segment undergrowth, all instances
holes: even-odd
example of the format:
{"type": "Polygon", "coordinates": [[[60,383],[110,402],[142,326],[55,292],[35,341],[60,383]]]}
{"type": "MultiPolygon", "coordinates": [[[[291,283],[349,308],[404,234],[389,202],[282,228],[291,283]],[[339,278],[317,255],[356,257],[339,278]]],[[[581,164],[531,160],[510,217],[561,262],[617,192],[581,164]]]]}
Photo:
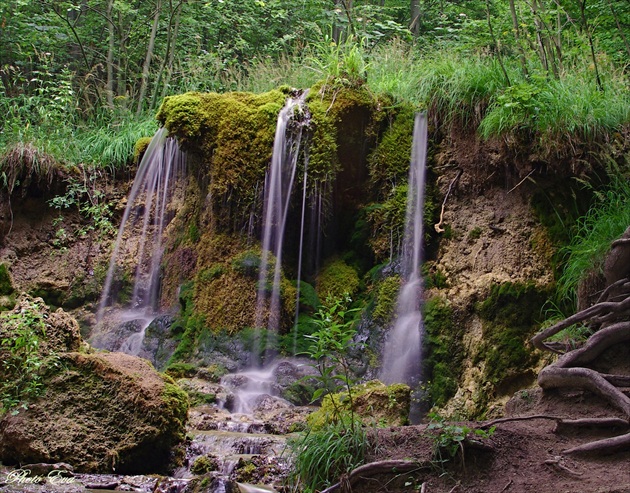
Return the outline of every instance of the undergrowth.
{"type": "Polygon", "coordinates": [[[571,240],[570,244],[561,250],[564,260],[564,269],[558,283],[558,294],[561,299],[569,299],[575,303],[578,284],[592,270],[602,272],[604,258],[610,247],[611,242],[620,237],[630,224],[630,183],[623,175],[615,174],[608,189],[600,192],[595,192],[596,202],[584,217],[578,220],[576,231],[571,240]]]}

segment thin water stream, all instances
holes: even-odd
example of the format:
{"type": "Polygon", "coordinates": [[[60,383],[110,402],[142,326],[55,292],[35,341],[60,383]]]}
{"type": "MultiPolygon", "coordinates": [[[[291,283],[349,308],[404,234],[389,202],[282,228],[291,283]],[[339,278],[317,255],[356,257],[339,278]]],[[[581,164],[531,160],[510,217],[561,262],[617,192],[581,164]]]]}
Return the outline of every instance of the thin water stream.
{"type": "Polygon", "coordinates": [[[427,120],[425,114],[417,114],[415,118],[407,200],[406,221],[402,257],[402,266],[404,283],[399,292],[395,314],[396,318],[395,324],[386,341],[383,353],[383,363],[380,378],[384,383],[407,383],[413,388],[418,387],[421,378],[422,356],[422,342],[423,326],[421,308],[423,283],[420,269],[422,260],[423,218],[427,138],[427,120]]]}

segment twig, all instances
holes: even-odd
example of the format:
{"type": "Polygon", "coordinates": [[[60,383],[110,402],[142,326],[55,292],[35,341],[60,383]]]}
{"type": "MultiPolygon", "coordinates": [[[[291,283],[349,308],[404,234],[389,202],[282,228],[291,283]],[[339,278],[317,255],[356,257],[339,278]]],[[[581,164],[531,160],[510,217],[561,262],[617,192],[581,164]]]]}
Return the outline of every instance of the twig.
{"type": "Polygon", "coordinates": [[[463,169],[459,169],[454,179],[450,183],[442,204],[439,222],[434,226],[436,232],[441,233],[446,230],[442,228],[443,218],[446,203],[454,185],[458,180],[463,172],[463,169]]]}
{"type": "Polygon", "coordinates": [[[513,481],[511,478],[506,485],[503,488],[500,492],[501,493],[503,493],[510,487],[513,482],[513,481]]]}
{"type": "Polygon", "coordinates": [[[536,170],[537,169],[533,169],[530,173],[525,176],[520,182],[507,192],[507,194],[511,193],[513,191],[517,188],[531,176],[536,170]]]}
{"type": "Polygon", "coordinates": [[[460,488],[460,483],[458,482],[449,492],[449,493],[453,493],[455,491],[460,488]]]}

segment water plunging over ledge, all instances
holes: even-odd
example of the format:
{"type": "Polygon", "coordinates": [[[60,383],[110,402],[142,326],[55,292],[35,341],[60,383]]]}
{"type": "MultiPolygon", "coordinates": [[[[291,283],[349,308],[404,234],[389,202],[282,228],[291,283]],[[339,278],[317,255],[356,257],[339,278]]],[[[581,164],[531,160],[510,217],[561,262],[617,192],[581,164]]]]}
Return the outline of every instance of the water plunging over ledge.
{"type": "Polygon", "coordinates": [[[383,353],[383,363],[380,378],[385,384],[406,383],[415,389],[420,382],[421,374],[422,341],[423,329],[421,306],[423,283],[420,270],[422,259],[423,217],[427,137],[427,125],[426,114],[416,114],[415,119],[407,198],[406,221],[402,257],[402,272],[404,283],[399,292],[395,314],[396,321],[387,338],[383,353]]]}
{"type": "Polygon", "coordinates": [[[171,218],[168,208],[180,179],[185,175],[185,156],[174,138],[169,138],[166,128],[161,128],[156,133],[149,144],[139,165],[121,222],[105,281],[97,313],[97,329],[92,341],[94,346],[136,355],[140,352],[145,331],[157,314],[159,306],[160,284],[160,264],[164,248],[162,240],[164,230],[171,218]],[[130,257],[135,258],[137,263],[134,268],[135,276],[129,303],[125,309],[118,310],[110,317],[118,324],[126,325],[127,329],[120,333],[127,334],[131,329],[133,333],[121,340],[99,333],[107,309],[115,304],[117,295],[114,282],[116,275],[120,273],[124,259],[130,257]],[[131,237],[137,237],[138,241],[131,241],[131,237]]]}
{"type": "MultiPolygon", "coordinates": [[[[296,173],[304,126],[296,117],[296,113],[302,113],[304,109],[304,102],[308,92],[306,91],[298,97],[288,99],[278,116],[271,164],[265,178],[262,239],[262,251],[259,274],[255,320],[255,326],[260,329],[265,325],[265,318],[267,318],[268,337],[274,337],[280,327],[281,298],[280,289],[284,237],[290,200],[296,173]]],[[[273,347],[273,341],[267,340],[267,347],[273,347]]],[[[304,179],[305,184],[308,177],[305,166],[304,179]]],[[[266,359],[272,359],[274,354],[266,354],[266,359]]],[[[255,349],[253,357],[257,357],[259,347],[255,349]]],[[[262,361],[253,361],[255,366],[259,366],[262,361]]],[[[257,344],[260,344],[260,333],[257,338],[257,344]]]]}

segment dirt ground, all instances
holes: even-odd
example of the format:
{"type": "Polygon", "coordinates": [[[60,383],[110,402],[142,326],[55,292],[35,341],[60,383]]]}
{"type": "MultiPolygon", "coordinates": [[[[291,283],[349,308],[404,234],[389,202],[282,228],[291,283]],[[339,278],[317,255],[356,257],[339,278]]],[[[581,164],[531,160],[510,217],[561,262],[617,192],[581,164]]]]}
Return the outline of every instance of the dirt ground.
{"type": "MultiPolygon", "coordinates": [[[[426,425],[384,429],[375,432],[375,448],[368,457],[367,462],[386,460],[413,460],[418,462],[418,470],[408,474],[375,476],[362,480],[353,487],[353,491],[365,493],[397,493],[419,491],[426,493],[616,493],[630,493],[630,449],[613,455],[583,457],[562,455],[562,451],[595,439],[619,434],[619,430],[579,430],[568,432],[555,432],[556,419],[533,419],[499,423],[491,436],[479,440],[487,447],[466,449],[463,460],[460,456],[448,463],[439,463],[433,455],[434,433],[442,428],[428,430],[426,425]]],[[[508,407],[511,417],[542,415],[566,418],[603,417],[620,416],[592,394],[580,391],[572,391],[543,396],[541,390],[533,390],[519,392],[508,407]]],[[[483,423],[465,422],[458,425],[479,428],[483,423]]],[[[456,425],[449,422],[441,426],[456,425]]]]}

